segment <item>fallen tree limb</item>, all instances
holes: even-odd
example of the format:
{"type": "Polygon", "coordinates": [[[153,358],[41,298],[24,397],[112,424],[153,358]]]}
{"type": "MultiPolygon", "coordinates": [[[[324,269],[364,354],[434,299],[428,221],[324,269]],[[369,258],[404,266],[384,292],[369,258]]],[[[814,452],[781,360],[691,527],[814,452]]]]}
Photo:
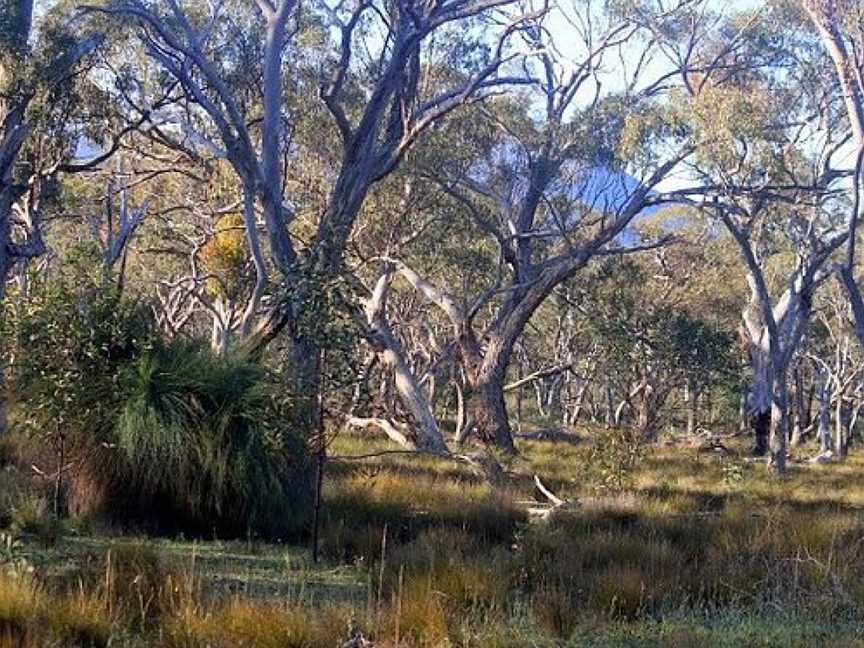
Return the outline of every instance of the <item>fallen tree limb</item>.
{"type": "Polygon", "coordinates": [[[538,490],[557,508],[566,505],[566,501],[558,497],[553,493],[543,484],[538,475],[534,474],[534,482],[538,490]]]}
{"type": "Polygon", "coordinates": [[[346,425],[363,429],[370,427],[376,427],[382,430],[391,440],[410,451],[418,451],[415,445],[409,438],[406,433],[399,429],[398,424],[392,422],[385,419],[372,417],[366,418],[351,416],[346,416],[346,425]]]}

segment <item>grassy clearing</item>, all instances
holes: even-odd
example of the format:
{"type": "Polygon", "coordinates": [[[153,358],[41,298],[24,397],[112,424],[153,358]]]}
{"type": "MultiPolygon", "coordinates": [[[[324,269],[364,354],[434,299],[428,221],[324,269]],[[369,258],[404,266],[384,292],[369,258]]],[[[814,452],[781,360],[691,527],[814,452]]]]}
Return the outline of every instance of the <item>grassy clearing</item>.
{"type": "MultiPolygon", "coordinates": [[[[57,541],[19,531],[4,560],[10,574],[0,577],[0,646],[69,645],[225,646],[334,647],[361,632],[378,646],[765,646],[864,645],[864,464],[857,454],[841,465],[796,465],[780,480],[738,456],[703,455],[687,448],[652,448],[618,493],[596,488],[587,463],[591,443],[523,441],[505,487],[492,489],[456,463],[394,455],[330,464],[321,540],[324,562],[313,566],[306,548],[257,543],[107,537],[67,528],[57,541]],[[528,524],[524,501],[532,498],[535,472],[558,494],[581,502],[546,523],[528,524]]],[[[330,449],[336,455],[364,454],[388,447],[346,435],[330,449]]]]}

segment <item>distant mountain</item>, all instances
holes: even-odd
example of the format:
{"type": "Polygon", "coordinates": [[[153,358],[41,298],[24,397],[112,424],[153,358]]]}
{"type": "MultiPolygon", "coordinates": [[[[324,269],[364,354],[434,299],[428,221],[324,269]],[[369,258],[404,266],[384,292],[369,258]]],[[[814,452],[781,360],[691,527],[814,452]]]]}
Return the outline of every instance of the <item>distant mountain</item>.
{"type": "MultiPolygon", "coordinates": [[[[640,181],[631,175],[604,167],[597,167],[582,176],[578,182],[570,184],[565,191],[567,199],[576,201],[593,211],[605,213],[611,218],[615,218],[627,205],[632,196],[641,186],[640,181]]],[[[632,245],[640,240],[635,228],[636,223],[651,217],[668,207],[660,205],[652,205],[643,209],[630,223],[616,239],[620,245],[632,245]]],[[[555,223],[549,223],[550,227],[554,227],[555,223]]]]}

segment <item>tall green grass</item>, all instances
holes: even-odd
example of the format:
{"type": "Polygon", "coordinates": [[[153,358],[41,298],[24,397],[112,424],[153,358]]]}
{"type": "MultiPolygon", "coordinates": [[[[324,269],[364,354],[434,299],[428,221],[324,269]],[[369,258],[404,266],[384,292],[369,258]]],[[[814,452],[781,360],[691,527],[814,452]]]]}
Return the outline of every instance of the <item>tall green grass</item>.
{"type": "Polygon", "coordinates": [[[125,399],[108,443],[98,443],[73,480],[72,495],[75,508],[80,512],[98,512],[160,532],[183,531],[196,533],[241,536],[251,533],[271,538],[295,538],[305,527],[311,504],[310,464],[303,439],[285,426],[289,416],[276,397],[277,386],[263,368],[239,358],[214,356],[208,349],[186,342],[158,343],[129,366],[118,379],[125,399]]]}

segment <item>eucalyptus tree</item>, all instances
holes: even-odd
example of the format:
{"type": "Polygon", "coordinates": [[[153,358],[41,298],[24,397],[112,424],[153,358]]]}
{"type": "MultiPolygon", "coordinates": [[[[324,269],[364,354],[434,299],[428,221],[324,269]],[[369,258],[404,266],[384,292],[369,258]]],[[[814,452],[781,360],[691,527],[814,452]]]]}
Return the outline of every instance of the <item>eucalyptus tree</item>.
{"type": "Polygon", "coordinates": [[[426,171],[449,194],[474,230],[497,246],[500,261],[491,281],[465,305],[410,266],[404,259],[392,259],[400,276],[439,308],[449,319],[460,364],[469,389],[467,433],[509,452],[514,449],[504,398],[506,373],[517,341],[534,313],[556,287],[586,266],[593,257],[621,247],[621,236],[631,221],[651,204],[655,188],[693,151],[684,131],[666,126],[658,117],[670,87],[683,83],[690,60],[653,65],[658,42],[646,20],[682,41],[698,41],[708,27],[693,2],[683,2],[668,9],[639,7],[630,12],[600,9],[592,3],[582,3],[534,18],[519,34],[532,55],[524,65],[536,81],[512,102],[503,100],[484,109],[488,125],[476,130],[487,139],[476,143],[477,155],[465,165],[437,166],[426,171]],[[553,14],[572,27],[566,50],[549,21],[553,14]],[[617,65],[618,60],[636,61],[634,65],[617,65]]]}
{"type": "Polygon", "coordinates": [[[753,376],[748,401],[757,455],[769,454],[769,464],[781,472],[785,467],[788,432],[788,368],[797,354],[810,319],[813,293],[829,274],[832,256],[848,238],[833,185],[844,174],[836,168],[846,137],[834,103],[825,101],[821,76],[810,44],[777,24],[785,8],[772,7],[756,13],[750,21],[709,47],[723,63],[693,78],[688,85],[687,112],[683,118],[692,124],[700,142],[691,172],[695,185],[672,193],[677,201],[692,201],[722,222],[737,244],[749,284],[750,300],[742,315],[741,334],[747,348],[753,376]],[[770,260],[785,250],[790,254],[779,287],[770,283],[768,272],[770,260]],[[737,68],[727,64],[743,58],[748,64],[737,68]]]}
{"type": "Polygon", "coordinates": [[[45,248],[38,222],[41,203],[51,192],[58,169],[72,156],[76,142],[66,122],[74,113],[78,98],[73,77],[81,61],[99,46],[100,36],[80,34],[65,20],[62,6],[42,17],[37,27],[33,0],[5,0],[0,7],[0,300],[4,296],[9,272],[16,261],[40,255],[45,248]],[[46,146],[38,150],[31,147],[34,140],[44,137],[46,146]]]}
{"type": "Polygon", "coordinates": [[[267,0],[257,3],[257,20],[249,16],[245,7],[223,2],[202,6],[184,6],[174,1],[148,3],[133,1],[86,7],[92,11],[131,18],[147,53],[169,77],[164,83],[177,87],[184,101],[184,110],[171,115],[178,130],[192,133],[192,139],[230,163],[242,188],[242,213],[249,250],[255,266],[255,289],[243,316],[242,333],[250,332],[268,281],[268,269],[258,231],[256,208],[260,202],[268,236],[270,253],[276,267],[286,272],[296,261],[296,252],[288,234],[290,211],[283,195],[283,164],[285,127],[283,61],[296,15],[297,4],[292,0],[284,0],[274,5],[267,0]]]}
{"type": "Polygon", "coordinates": [[[838,275],[845,288],[856,323],[856,334],[860,342],[864,345],[864,301],[854,275],[857,233],[857,227],[864,211],[864,202],[861,197],[864,165],[864,10],[860,3],[848,0],[801,0],[800,4],[808,16],[834,67],[836,82],[851,132],[849,144],[855,159],[848,222],[849,235],[845,262],[837,266],[838,275]]]}
{"type": "Polygon", "coordinates": [[[748,307],[744,310],[741,334],[747,345],[753,377],[748,404],[754,420],[755,454],[760,455],[770,452],[770,464],[780,471],[784,470],[789,429],[788,418],[788,369],[800,347],[811,317],[812,299],[817,288],[830,274],[828,263],[832,255],[846,239],[846,234],[821,223],[818,208],[803,209],[791,217],[794,224],[790,229],[794,254],[793,266],[786,274],[781,294],[772,295],[766,275],[770,248],[751,233],[764,214],[743,209],[733,216],[727,208],[719,208],[720,216],[739,245],[746,268],[751,297],[748,307]]]}
{"type": "Polygon", "coordinates": [[[286,328],[292,351],[293,388],[300,402],[314,403],[317,390],[321,341],[307,330],[315,294],[342,274],[345,246],[370,188],[393,171],[424,131],[459,105],[478,100],[513,79],[503,79],[498,70],[509,57],[504,44],[519,23],[503,14],[513,0],[452,0],[433,2],[322,2],[301,13],[295,0],[257,1],[257,15],[249,17],[241,33],[231,20],[246,9],[243,3],[216,2],[205,7],[173,1],[118,0],[91,9],[131,20],[148,53],[180,88],[190,109],[182,124],[230,163],[241,183],[246,236],[256,271],[255,299],[249,301],[243,328],[247,348],[257,353],[286,328]],[[297,245],[297,206],[286,190],[285,176],[298,161],[288,139],[289,127],[298,120],[285,92],[286,83],[304,84],[307,92],[312,85],[316,76],[322,98],[340,138],[342,149],[322,215],[303,236],[306,244],[297,245]],[[445,32],[457,44],[474,38],[470,24],[494,13],[505,23],[489,39],[488,49],[474,68],[441,76],[426,55],[428,41],[445,32]],[[288,294],[253,327],[271,268],[278,272],[288,294]],[[240,60],[220,55],[242,33],[252,52],[240,60]],[[318,46],[297,50],[293,39],[299,30],[316,31],[320,34],[318,46]],[[259,241],[256,212],[260,206],[267,235],[267,247],[259,241]]]}
{"type": "Polygon", "coordinates": [[[595,345],[597,369],[602,375],[614,378],[603,387],[616,392],[619,400],[612,417],[612,424],[621,425],[626,416],[638,436],[649,441],[656,439],[665,405],[675,393],[686,392],[690,433],[695,431],[699,395],[713,383],[727,382],[735,367],[730,349],[735,330],[712,312],[703,308],[695,286],[709,279],[708,273],[701,272],[712,263],[700,261],[717,246],[710,234],[694,237],[682,227],[674,244],[640,256],[607,259],[597,264],[588,281],[570,283],[560,295],[585,323],[584,337],[595,345]],[[707,246],[708,252],[694,248],[707,246]]]}
{"type": "MultiPolygon", "coordinates": [[[[43,208],[55,192],[58,169],[72,157],[78,133],[69,123],[75,111],[78,98],[75,86],[75,74],[81,62],[99,46],[99,36],[81,34],[62,20],[64,12],[61,7],[48,12],[37,26],[33,0],[4,0],[0,5],[0,307],[2,309],[10,273],[17,262],[40,256],[45,249],[40,222],[43,208]]],[[[6,360],[4,352],[0,364],[0,433],[5,431],[6,423],[4,378],[6,360]]]]}

